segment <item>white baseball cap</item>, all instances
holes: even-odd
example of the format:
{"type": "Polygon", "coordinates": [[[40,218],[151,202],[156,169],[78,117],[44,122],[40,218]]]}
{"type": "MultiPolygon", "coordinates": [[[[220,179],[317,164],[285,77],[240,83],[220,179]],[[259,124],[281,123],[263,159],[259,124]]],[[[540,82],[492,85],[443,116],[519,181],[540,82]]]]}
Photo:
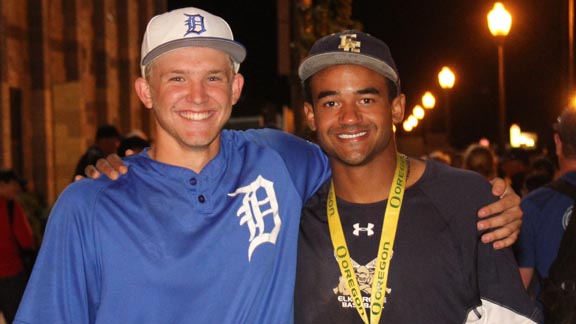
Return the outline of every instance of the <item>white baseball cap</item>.
{"type": "Polygon", "coordinates": [[[161,55],[176,49],[186,47],[207,47],[219,50],[229,54],[234,63],[235,72],[238,72],[240,64],[246,58],[246,50],[244,46],[234,40],[232,31],[227,22],[221,18],[201,9],[190,7],[170,11],[153,17],[149,22],[146,29],[142,43],[141,52],[141,65],[142,75],[145,75],[145,66],[161,55]]]}

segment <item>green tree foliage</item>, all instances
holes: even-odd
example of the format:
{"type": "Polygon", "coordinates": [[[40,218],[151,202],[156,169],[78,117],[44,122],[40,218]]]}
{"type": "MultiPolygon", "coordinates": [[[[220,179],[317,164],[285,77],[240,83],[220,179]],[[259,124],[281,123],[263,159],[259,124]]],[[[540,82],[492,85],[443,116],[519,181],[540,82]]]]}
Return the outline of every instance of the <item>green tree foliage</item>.
{"type": "Polygon", "coordinates": [[[337,32],[350,29],[362,30],[362,23],[352,20],[352,0],[292,0],[292,35],[291,50],[292,74],[290,75],[291,93],[291,107],[295,107],[294,110],[295,134],[312,140],[314,136],[304,123],[303,108],[302,110],[303,101],[301,85],[300,81],[297,75],[297,70],[300,63],[307,55],[314,42],[321,37],[337,32]]]}
{"type": "Polygon", "coordinates": [[[362,30],[362,24],[352,19],[352,0],[297,0],[298,31],[298,50],[300,57],[304,57],[317,39],[330,34],[344,30],[351,29],[362,30]]]}

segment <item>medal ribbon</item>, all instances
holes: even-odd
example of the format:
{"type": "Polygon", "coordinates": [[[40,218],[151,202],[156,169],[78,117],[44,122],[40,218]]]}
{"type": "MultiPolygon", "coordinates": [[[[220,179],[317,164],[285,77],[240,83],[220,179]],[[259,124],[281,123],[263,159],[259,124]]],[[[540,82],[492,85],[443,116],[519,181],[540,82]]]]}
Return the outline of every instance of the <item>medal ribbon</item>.
{"type": "Polygon", "coordinates": [[[358,312],[365,324],[375,324],[379,322],[384,305],[384,301],[388,276],[398,222],[404,194],[407,175],[407,156],[396,153],[396,167],[388,198],[379,246],[371,293],[370,316],[370,322],[363,305],[361,291],[354,271],[342,228],[339,214],[337,208],[333,182],[330,188],[327,205],[327,214],[330,233],[337,261],[342,275],[358,312]]]}

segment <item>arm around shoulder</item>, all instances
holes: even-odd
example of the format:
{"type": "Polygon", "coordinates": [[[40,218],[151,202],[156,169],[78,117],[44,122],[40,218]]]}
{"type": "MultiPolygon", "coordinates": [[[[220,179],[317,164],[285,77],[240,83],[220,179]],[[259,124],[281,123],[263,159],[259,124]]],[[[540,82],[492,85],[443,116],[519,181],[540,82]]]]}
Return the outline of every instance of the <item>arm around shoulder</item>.
{"type": "Polygon", "coordinates": [[[309,141],[282,131],[270,129],[258,129],[256,130],[250,130],[245,132],[246,136],[252,141],[268,147],[274,150],[280,155],[292,177],[299,188],[303,188],[305,198],[309,198],[329,177],[331,173],[329,162],[327,157],[319,146],[309,141]]]}

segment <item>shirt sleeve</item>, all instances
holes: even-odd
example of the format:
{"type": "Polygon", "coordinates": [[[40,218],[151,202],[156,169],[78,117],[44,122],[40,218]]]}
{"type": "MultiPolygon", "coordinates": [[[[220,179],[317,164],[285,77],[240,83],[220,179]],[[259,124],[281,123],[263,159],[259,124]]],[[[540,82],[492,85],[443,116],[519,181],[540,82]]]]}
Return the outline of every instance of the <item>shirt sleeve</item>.
{"type": "Polygon", "coordinates": [[[477,246],[478,252],[478,285],[482,302],[482,306],[477,311],[482,316],[482,323],[536,323],[539,318],[539,314],[526,292],[522,283],[517,264],[513,254],[511,248],[507,248],[499,250],[495,250],[492,245],[479,242],[477,246]]]}
{"type": "MultiPolygon", "coordinates": [[[[90,232],[90,222],[87,216],[92,208],[87,208],[82,192],[73,189],[69,186],[58,199],[50,215],[43,242],[14,323],[28,324],[39,323],[93,323],[98,301],[98,280],[96,256],[93,248],[95,244],[93,236],[90,232]]],[[[77,188],[79,183],[70,185],[77,188]]]]}
{"type": "Polygon", "coordinates": [[[285,132],[271,129],[246,130],[246,135],[252,141],[271,148],[277,152],[282,158],[295,184],[301,191],[303,195],[304,201],[308,200],[331,175],[329,162],[327,157],[319,146],[303,139],[285,132]]]}
{"type": "Polygon", "coordinates": [[[445,204],[439,207],[446,209],[449,205],[451,210],[445,210],[444,214],[448,215],[453,227],[456,231],[454,232],[460,245],[461,252],[464,257],[462,265],[464,272],[470,275],[470,289],[477,290],[481,304],[469,312],[467,322],[474,323],[496,324],[505,323],[515,324],[524,323],[536,323],[539,314],[526,292],[522,283],[517,264],[511,248],[495,250],[491,244],[486,244],[481,241],[482,232],[476,231],[476,222],[480,219],[476,215],[477,210],[496,199],[491,193],[490,184],[476,174],[449,170],[440,177],[445,185],[438,188],[450,188],[451,195],[449,200],[442,200],[445,204]],[[473,255],[477,257],[468,257],[473,255]]]}
{"type": "Polygon", "coordinates": [[[538,210],[533,205],[530,200],[523,200],[521,203],[521,208],[524,214],[520,233],[515,247],[516,256],[519,267],[526,268],[536,268],[536,239],[534,225],[534,221],[537,217],[538,210]]]}

